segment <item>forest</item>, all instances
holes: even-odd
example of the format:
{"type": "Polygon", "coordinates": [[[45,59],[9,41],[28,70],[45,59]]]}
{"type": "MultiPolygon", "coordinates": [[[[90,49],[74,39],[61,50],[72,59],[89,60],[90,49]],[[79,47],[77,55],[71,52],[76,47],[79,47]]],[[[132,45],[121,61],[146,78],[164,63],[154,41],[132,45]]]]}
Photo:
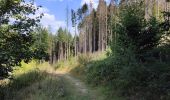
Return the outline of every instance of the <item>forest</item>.
{"type": "Polygon", "coordinates": [[[37,13],[44,5],[36,5],[34,0],[0,0],[0,100],[170,100],[170,0],[109,0],[109,4],[107,0],[97,0],[98,4],[96,8],[94,4],[95,0],[89,0],[89,3],[84,3],[78,8],[74,9],[67,6],[65,11],[66,15],[65,27],[59,27],[54,34],[51,26],[46,27],[41,24],[41,20],[46,15],[43,13],[37,13]],[[70,24],[73,30],[72,32],[69,28],[70,24]]]}

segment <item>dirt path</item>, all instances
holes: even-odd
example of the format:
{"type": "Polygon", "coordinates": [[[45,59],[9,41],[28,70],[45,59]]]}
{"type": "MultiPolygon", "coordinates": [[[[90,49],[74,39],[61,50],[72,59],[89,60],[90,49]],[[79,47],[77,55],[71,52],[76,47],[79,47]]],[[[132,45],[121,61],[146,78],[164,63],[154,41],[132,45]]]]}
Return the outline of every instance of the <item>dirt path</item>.
{"type": "Polygon", "coordinates": [[[74,94],[72,95],[77,95],[75,96],[80,98],[75,98],[75,100],[105,100],[94,91],[96,90],[93,90],[87,86],[86,87],[85,83],[69,74],[70,73],[60,72],[56,72],[56,73],[59,77],[63,79],[67,85],[67,87],[69,90],[70,91],[74,94]]]}
{"type": "Polygon", "coordinates": [[[64,75],[65,79],[69,80],[70,83],[75,87],[77,88],[74,88],[78,91],[77,92],[83,95],[87,95],[89,92],[87,88],[84,83],[77,79],[73,77],[68,74],[66,74],[64,75]]]}

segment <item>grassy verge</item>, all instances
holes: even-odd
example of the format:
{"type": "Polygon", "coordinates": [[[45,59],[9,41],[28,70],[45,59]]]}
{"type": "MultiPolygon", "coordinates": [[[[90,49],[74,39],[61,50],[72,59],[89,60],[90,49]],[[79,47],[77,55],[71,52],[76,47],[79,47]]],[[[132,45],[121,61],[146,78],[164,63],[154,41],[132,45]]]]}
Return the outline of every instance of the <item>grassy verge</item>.
{"type": "Polygon", "coordinates": [[[22,63],[22,66],[15,69],[13,73],[13,79],[11,80],[5,80],[1,81],[0,86],[0,100],[77,100],[72,97],[71,92],[69,92],[69,90],[67,86],[68,84],[66,83],[54,73],[51,73],[54,71],[48,63],[44,63],[39,65],[34,62],[34,61],[28,64],[22,63]],[[73,98],[74,99],[69,99],[69,98],[73,98]]]}

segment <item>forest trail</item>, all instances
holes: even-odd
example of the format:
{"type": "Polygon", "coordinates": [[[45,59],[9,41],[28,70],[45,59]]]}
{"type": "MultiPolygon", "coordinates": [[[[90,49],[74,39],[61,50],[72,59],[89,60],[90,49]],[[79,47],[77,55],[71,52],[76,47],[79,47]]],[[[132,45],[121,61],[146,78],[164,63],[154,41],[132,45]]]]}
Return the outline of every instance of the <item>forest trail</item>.
{"type": "Polygon", "coordinates": [[[57,76],[62,79],[65,84],[67,84],[66,88],[67,88],[69,92],[73,93],[72,95],[76,97],[75,100],[104,100],[103,97],[99,96],[99,94],[93,89],[89,87],[82,81],[74,77],[67,72],[56,71],[55,74],[57,76]]]}

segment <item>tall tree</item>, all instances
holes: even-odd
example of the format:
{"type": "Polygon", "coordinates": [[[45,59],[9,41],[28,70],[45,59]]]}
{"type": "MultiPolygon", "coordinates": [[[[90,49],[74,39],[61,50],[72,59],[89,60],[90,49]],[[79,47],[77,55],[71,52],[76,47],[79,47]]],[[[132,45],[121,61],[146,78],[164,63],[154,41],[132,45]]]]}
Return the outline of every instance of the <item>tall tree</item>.
{"type": "Polygon", "coordinates": [[[76,39],[77,36],[77,16],[76,12],[72,9],[71,11],[71,15],[72,19],[71,17],[72,23],[72,25],[75,29],[75,37],[74,35],[75,40],[74,38],[75,44],[75,49],[74,47],[75,51],[75,56],[77,56],[77,37],[76,39]]]}
{"type": "Polygon", "coordinates": [[[86,3],[82,6],[81,11],[82,12],[81,15],[83,19],[81,24],[80,22],[83,32],[82,33],[82,37],[84,37],[83,39],[83,43],[82,41],[83,45],[82,43],[83,47],[83,52],[86,53],[87,53],[87,22],[85,18],[86,18],[88,10],[89,10],[88,7],[88,5],[86,3]]]}
{"type": "MultiPolygon", "coordinates": [[[[67,37],[69,34],[68,28],[69,26],[69,8],[67,4],[66,13],[66,22],[67,28],[66,26],[67,37]]],[[[70,45],[69,38],[67,38],[67,45],[66,43],[67,47],[67,58],[69,58],[70,54],[70,45]]]]}
{"type": "Polygon", "coordinates": [[[106,18],[107,14],[107,6],[105,1],[103,0],[99,0],[99,3],[97,11],[98,15],[99,25],[99,39],[98,43],[99,47],[98,45],[100,51],[104,51],[106,48],[106,41],[107,27],[107,16],[106,18]]]}
{"type": "Polygon", "coordinates": [[[34,55],[35,57],[34,58],[41,60],[39,61],[44,60],[48,60],[49,58],[49,52],[48,51],[49,45],[48,40],[49,42],[49,32],[45,27],[44,29],[41,25],[40,27],[36,28],[34,34],[35,41],[33,47],[34,51],[34,55]]]}

